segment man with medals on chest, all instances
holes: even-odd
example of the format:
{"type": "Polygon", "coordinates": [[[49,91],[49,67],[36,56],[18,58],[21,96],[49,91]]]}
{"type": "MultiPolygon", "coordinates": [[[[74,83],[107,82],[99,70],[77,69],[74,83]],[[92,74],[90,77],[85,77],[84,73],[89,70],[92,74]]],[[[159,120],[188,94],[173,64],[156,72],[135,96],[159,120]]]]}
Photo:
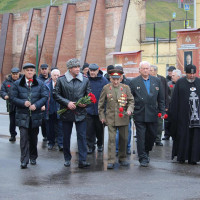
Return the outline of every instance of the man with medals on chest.
{"type": "Polygon", "coordinates": [[[110,79],[111,83],[107,84],[103,89],[100,96],[98,108],[100,121],[108,126],[109,137],[108,146],[108,162],[107,169],[114,169],[115,159],[115,153],[116,147],[115,143],[116,131],[118,128],[119,132],[119,162],[121,166],[127,166],[130,164],[126,160],[126,153],[128,133],[129,116],[133,113],[134,101],[129,86],[120,83],[121,79],[120,78],[123,73],[124,72],[118,69],[109,70],[110,79]],[[105,105],[106,107],[106,113],[105,110],[105,105]]]}
{"type": "Polygon", "coordinates": [[[199,104],[200,92],[200,79],[196,77],[196,66],[190,64],[186,66],[186,77],[181,78],[176,82],[176,86],[174,90],[171,102],[170,109],[170,113],[171,131],[173,140],[172,159],[176,156],[179,163],[183,163],[187,160],[189,164],[196,164],[200,159],[200,108],[199,104]]]}

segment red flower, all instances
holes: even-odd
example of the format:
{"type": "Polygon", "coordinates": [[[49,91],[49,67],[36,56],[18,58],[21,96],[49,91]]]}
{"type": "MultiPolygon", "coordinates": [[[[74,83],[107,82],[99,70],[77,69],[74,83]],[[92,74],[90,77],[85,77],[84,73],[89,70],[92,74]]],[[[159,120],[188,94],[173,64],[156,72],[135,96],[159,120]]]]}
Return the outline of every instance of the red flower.
{"type": "Polygon", "coordinates": [[[119,113],[119,117],[122,118],[123,116],[123,114],[121,113],[119,113]]]}
{"type": "Polygon", "coordinates": [[[29,82],[33,82],[33,79],[29,79],[29,82]]]}
{"type": "Polygon", "coordinates": [[[123,112],[124,111],[123,107],[120,107],[119,110],[119,112],[123,112]]]}
{"type": "Polygon", "coordinates": [[[7,85],[8,88],[12,87],[10,86],[12,85],[7,85]]]}
{"type": "Polygon", "coordinates": [[[91,93],[89,93],[88,96],[90,97],[90,101],[95,104],[97,101],[95,95],[91,93]]]}
{"type": "Polygon", "coordinates": [[[162,115],[161,113],[158,113],[158,114],[159,119],[162,115]]]}
{"type": "Polygon", "coordinates": [[[122,86],[121,88],[121,92],[123,90],[122,86]]]}
{"type": "Polygon", "coordinates": [[[168,117],[168,115],[166,113],[164,116],[164,119],[167,119],[168,117]]]}
{"type": "Polygon", "coordinates": [[[169,85],[170,89],[171,88],[175,87],[173,85],[169,85]]]}

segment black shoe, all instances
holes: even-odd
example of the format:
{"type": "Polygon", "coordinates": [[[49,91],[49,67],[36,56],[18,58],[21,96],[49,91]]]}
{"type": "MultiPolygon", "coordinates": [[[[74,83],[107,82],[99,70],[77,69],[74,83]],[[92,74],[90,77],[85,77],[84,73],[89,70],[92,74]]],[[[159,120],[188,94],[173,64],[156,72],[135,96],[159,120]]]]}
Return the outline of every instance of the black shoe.
{"type": "Polygon", "coordinates": [[[103,146],[98,146],[98,152],[103,152],[103,146]]]}
{"type": "Polygon", "coordinates": [[[140,166],[143,167],[148,167],[148,161],[144,159],[140,162],[140,166]]]}
{"type": "Polygon", "coordinates": [[[118,152],[116,152],[116,156],[118,156],[118,152]]]}
{"type": "Polygon", "coordinates": [[[114,164],[112,163],[108,163],[107,168],[108,169],[114,169],[114,164]]]}
{"type": "Polygon", "coordinates": [[[162,138],[162,140],[169,140],[170,137],[168,136],[164,136],[166,137],[162,138]]]}
{"type": "Polygon", "coordinates": [[[194,162],[188,161],[188,164],[195,165],[197,165],[197,162],[194,162]]]}
{"type": "Polygon", "coordinates": [[[89,163],[85,161],[80,161],[78,165],[79,168],[85,168],[90,166],[90,163],[89,163]]]}
{"type": "Polygon", "coordinates": [[[133,154],[136,154],[135,150],[133,150],[133,154]]]}
{"type": "Polygon", "coordinates": [[[43,142],[46,142],[47,141],[47,137],[44,137],[43,140],[43,142]]]}
{"type": "Polygon", "coordinates": [[[48,144],[48,150],[52,150],[53,149],[53,145],[52,144],[48,144]]]}
{"type": "Polygon", "coordinates": [[[16,141],[16,137],[15,136],[11,136],[9,139],[10,142],[15,142],[16,141]]]}
{"type": "Polygon", "coordinates": [[[127,149],[127,155],[131,155],[131,150],[129,149],[127,149]]]}
{"type": "Polygon", "coordinates": [[[92,154],[94,152],[94,148],[90,148],[89,146],[87,153],[88,154],[92,154]]]}
{"type": "Polygon", "coordinates": [[[67,160],[68,161],[65,161],[64,165],[65,167],[69,167],[71,165],[71,161],[67,160]]]}
{"type": "Polygon", "coordinates": [[[185,162],[185,160],[184,160],[177,161],[181,164],[184,164],[185,162]]]}
{"type": "Polygon", "coordinates": [[[129,166],[129,162],[125,161],[119,161],[119,164],[122,166],[129,166]]]}
{"type": "Polygon", "coordinates": [[[156,142],[156,146],[163,146],[163,143],[161,142],[156,142]]]}
{"type": "Polygon", "coordinates": [[[63,146],[58,146],[59,150],[59,151],[63,151],[63,146]]]}
{"type": "Polygon", "coordinates": [[[36,160],[32,159],[30,161],[31,166],[32,165],[36,165],[36,160]]]}
{"type": "Polygon", "coordinates": [[[21,165],[21,169],[26,169],[27,168],[27,164],[22,162],[21,165]]]}

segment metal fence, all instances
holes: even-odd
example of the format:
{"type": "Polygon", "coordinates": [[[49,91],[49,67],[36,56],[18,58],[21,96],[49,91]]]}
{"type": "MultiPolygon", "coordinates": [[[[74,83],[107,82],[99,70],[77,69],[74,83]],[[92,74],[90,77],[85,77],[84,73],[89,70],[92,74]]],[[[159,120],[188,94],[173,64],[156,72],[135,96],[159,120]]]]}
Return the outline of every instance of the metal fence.
{"type": "Polygon", "coordinates": [[[141,43],[148,42],[156,42],[157,39],[163,41],[175,41],[176,39],[176,33],[171,31],[178,29],[191,28],[195,27],[194,26],[194,20],[192,19],[187,19],[187,21],[185,20],[176,20],[168,21],[156,22],[150,23],[140,24],[140,41],[141,43]]]}

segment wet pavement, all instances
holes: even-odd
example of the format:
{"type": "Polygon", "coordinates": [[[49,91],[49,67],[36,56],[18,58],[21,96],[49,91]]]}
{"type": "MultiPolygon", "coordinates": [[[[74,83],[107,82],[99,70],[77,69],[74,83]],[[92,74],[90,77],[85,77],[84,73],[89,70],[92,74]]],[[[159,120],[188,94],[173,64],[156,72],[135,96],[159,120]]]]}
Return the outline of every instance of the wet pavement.
{"type": "MultiPolygon", "coordinates": [[[[130,162],[130,167],[122,167],[117,164],[114,170],[107,170],[107,144],[108,136],[107,129],[105,129],[105,148],[103,153],[96,152],[92,155],[88,155],[88,160],[91,164],[91,167],[87,169],[81,169],[77,168],[78,162],[76,135],[75,129],[73,129],[71,145],[72,147],[72,162],[71,167],[64,167],[63,153],[54,148],[52,151],[48,151],[46,143],[42,142],[42,137],[40,132],[39,136],[38,151],[39,155],[36,166],[28,165],[28,168],[24,170],[20,169],[20,163],[19,159],[20,155],[19,140],[19,136],[14,144],[8,141],[9,136],[8,127],[9,123],[7,114],[1,110],[2,101],[0,99],[0,190],[0,200],[50,200],[64,199],[68,200],[144,200],[165,200],[200,199],[200,163],[195,166],[184,164],[182,165],[170,159],[171,155],[172,141],[164,141],[164,147],[157,147],[156,145],[150,155],[151,161],[148,168],[141,168],[137,160],[137,156],[133,154],[127,157],[130,162]]],[[[132,150],[135,149],[135,143],[133,141],[132,150]]]]}

